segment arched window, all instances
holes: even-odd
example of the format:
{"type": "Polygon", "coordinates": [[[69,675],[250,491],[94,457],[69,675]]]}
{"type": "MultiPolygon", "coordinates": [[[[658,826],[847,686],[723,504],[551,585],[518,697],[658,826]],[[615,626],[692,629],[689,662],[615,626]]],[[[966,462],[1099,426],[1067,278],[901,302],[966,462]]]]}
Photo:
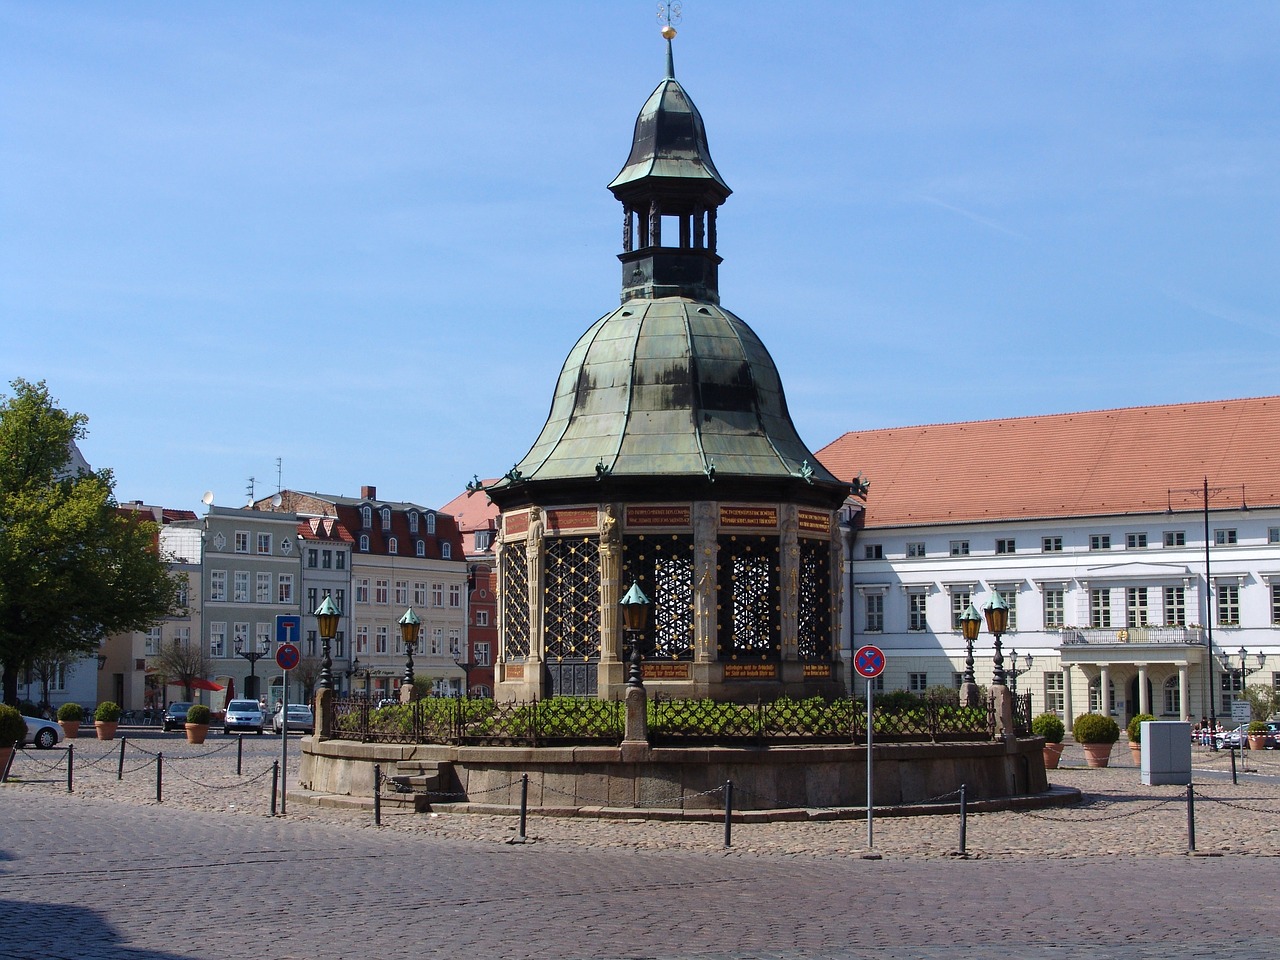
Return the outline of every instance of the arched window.
{"type": "Polygon", "coordinates": [[[391,511],[389,507],[383,507],[381,510],[381,521],[383,530],[389,530],[391,523],[391,511]]]}
{"type": "MultiPolygon", "coordinates": [[[[1100,697],[1100,677],[1095,677],[1089,681],[1089,712],[1100,713],[1102,708],[1100,697]]],[[[1108,695],[1112,714],[1116,714],[1115,681],[1108,681],[1108,695]]]]}
{"type": "Polygon", "coordinates": [[[409,527],[411,533],[418,533],[418,515],[416,511],[410,511],[408,515],[409,527]]]}
{"type": "Polygon", "coordinates": [[[425,542],[421,540],[416,541],[416,555],[419,557],[425,557],[425,542]]]}
{"type": "Polygon", "coordinates": [[[427,534],[434,535],[436,531],[435,515],[432,513],[427,513],[426,518],[427,534]]]}
{"type": "Polygon", "coordinates": [[[387,540],[388,549],[388,553],[393,554],[398,553],[398,541],[396,537],[392,537],[387,540]]]}
{"type": "Polygon", "coordinates": [[[1166,679],[1163,686],[1163,714],[1181,717],[1180,691],[1179,678],[1175,675],[1166,679]]]}
{"type": "Polygon", "coordinates": [[[363,552],[368,552],[369,548],[369,538],[367,534],[361,534],[359,541],[359,549],[363,552]]]}
{"type": "Polygon", "coordinates": [[[441,545],[441,553],[442,559],[451,559],[451,543],[446,542],[441,545]]]}
{"type": "Polygon", "coordinates": [[[362,527],[367,528],[371,526],[372,516],[371,507],[368,505],[361,506],[362,527]]]}

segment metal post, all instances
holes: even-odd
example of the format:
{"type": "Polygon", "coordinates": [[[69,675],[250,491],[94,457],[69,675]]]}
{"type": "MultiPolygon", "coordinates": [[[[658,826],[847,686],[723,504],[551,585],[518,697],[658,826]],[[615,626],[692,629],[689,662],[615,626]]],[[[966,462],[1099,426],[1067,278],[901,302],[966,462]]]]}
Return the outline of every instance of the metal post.
{"type": "Polygon", "coordinates": [[[960,794],[960,817],[959,840],[959,851],[962,855],[966,853],[967,825],[967,808],[966,785],[962,784],[959,790],[960,794]]]}
{"type": "Polygon", "coordinates": [[[381,826],[381,764],[375,764],[373,770],[374,781],[373,784],[373,805],[375,826],[381,826]]]}
{"type": "Polygon", "coordinates": [[[68,744],[67,751],[67,793],[73,793],[73,776],[74,754],[74,744],[68,744]]]}
{"type": "Polygon", "coordinates": [[[733,785],[731,779],[725,781],[724,790],[725,797],[724,814],[724,846],[728,849],[731,845],[731,828],[733,785]]]}
{"type": "Polygon", "coordinates": [[[120,749],[118,761],[117,776],[117,780],[121,781],[123,777],[123,772],[125,749],[127,738],[121,738],[120,749]]]}
{"type": "Polygon", "coordinates": [[[867,826],[867,849],[873,849],[873,765],[872,759],[873,745],[873,679],[868,677],[866,681],[867,695],[866,720],[867,726],[866,767],[866,804],[867,826]]]}
{"type": "MultiPolygon", "coordinates": [[[[3,771],[0,771],[0,783],[7,783],[9,775],[12,765],[17,753],[16,744],[10,751],[5,763],[3,771]]],[[[71,751],[71,745],[69,744],[67,749],[71,751]]]]}
{"type": "Polygon", "coordinates": [[[280,771],[280,812],[283,816],[286,812],[288,739],[288,693],[289,671],[284,669],[283,673],[281,706],[282,732],[280,771]]]}
{"type": "Polygon", "coordinates": [[[163,802],[162,797],[162,771],[163,753],[161,752],[156,755],[156,798],[157,802],[163,802]]]}
{"type": "Polygon", "coordinates": [[[1196,849],[1194,811],[1194,790],[1192,784],[1187,784],[1187,818],[1188,840],[1188,851],[1194,853],[1196,849]]]}
{"type": "Polygon", "coordinates": [[[243,733],[238,735],[236,773],[239,777],[242,773],[242,761],[244,737],[243,733]]]}
{"type": "Polygon", "coordinates": [[[528,790],[529,777],[527,773],[522,775],[521,788],[520,813],[519,826],[519,840],[526,840],[527,814],[528,790]]]}
{"type": "Polygon", "coordinates": [[[271,812],[271,816],[276,816],[277,806],[277,795],[279,779],[279,761],[273,761],[273,766],[271,790],[271,801],[270,806],[271,812]]]}
{"type": "Polygon", "coordinates": [[[1238,784],[1235,745],[1233,744],[1229,746],[1231,765],[1231,775],[1233,785],[1238,784]]]}
{"type": "Polygon", "coordinates": [[[1203,480],[1203,518],[1205,553],[1205,623],[1207,634],[1208,657],[1207,663],[1209,686],[1209,706],[1210,740],[1211,750],[1217,751],[1215,703],[1219,694],[1214,688],[1213,620],[1211,567],[1210,563],[1209,492],[1206,475],[1203,480]]]}

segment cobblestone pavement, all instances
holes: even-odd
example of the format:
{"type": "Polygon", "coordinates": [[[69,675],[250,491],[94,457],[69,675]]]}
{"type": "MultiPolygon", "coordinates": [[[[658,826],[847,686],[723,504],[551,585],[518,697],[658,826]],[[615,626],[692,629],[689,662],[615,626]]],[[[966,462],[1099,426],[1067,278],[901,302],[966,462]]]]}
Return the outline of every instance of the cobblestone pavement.
{"type": "Polygon", "coordinates": [[[269,817],[268,746],[246,748],[243,775],[235,777],[234,740],[197,747],[164,740],[164,803],[155,803],[154,742],[128,746],[124,779],[117,782],[118,746],[78,741],[74,794],[65,793],[65,759],[53,751],[23,751],[14,764],[16,782],[0,787],[0,957],[153,960],[181,958],[511,957],[811,960],[822,958],[1075,958],[1136,960],[1171,957],[1258,958],[1280,949],[1280,752],[1261,753],[1237,786],[1224,777],[1225,755],[1196,752],[1196,847],[1208,856],[1187,857],[1185,787],[1144,787],[1125,755],[1110,770],[1085,770],[1070,750],[1050,781],[1082,789],[1086,802],[1072,808],[969,815],[968,858],[957,858],[958,816],[875,819],[875,859],[866,859],[866,821],[734,824],[732,849],[724,850],[722,824],[530,817],[527,844],[514,843],[516,820],[497,816],[386,814],[379,830],[367,812],[322,809],[292,801],[287,816],[269,817]]]}

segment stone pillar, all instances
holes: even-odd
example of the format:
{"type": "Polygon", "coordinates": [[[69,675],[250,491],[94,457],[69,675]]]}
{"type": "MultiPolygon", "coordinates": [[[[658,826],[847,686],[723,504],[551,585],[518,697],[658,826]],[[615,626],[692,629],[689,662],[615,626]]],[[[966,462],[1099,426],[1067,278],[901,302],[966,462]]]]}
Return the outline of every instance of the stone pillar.
{"type": "Polygon", "coordinates": [[[628,686],[625,695],[625,723],[624,742],[634,743],[640,742],[647,744],[648,740],[647,727],[647,694],[643,686],[628,686]]]}
{"type": "Polygon", "coordinates": [[[1178,666],[1179,700],[1179,713],[1181,721],[1187,722],[1191,720],[1189,705],[1189,668],[1185,663],[1178,666]]]}
{"type": "Polygon", "coordinates": [[[545,563],[544,544],[545,523],[542,510],[531,506],[526,540],[528,571],[528,591],[530,647],[525,667],[525,684],[534,695],[542,696],[542,665],[545,658],[544,635],[544,595],[543,584],[545,563]]]}
{"type": "Polygon", "coordinates": [[[1100,697],[1099,695],[1100,713],[1104,716],[1110,716],[1112,711],[1112,704],[1110,694],[1110,664],[1100,664],[1100,697]]]}
{"type": "Polygon", "coordinates": [[[798,657],[798,587],[799,565],[798,528],[798,508],[793,504],[783,504],[780,511],[780,586],[781,660],[794,662],[798,657]]]}
{"type": "Polygon", "coordinates": [[[992,685],[991,692],[994,702],[996,725],[996,737],[1012,740],[1015,736],[1013,701],[1013,695],[1006,685],[992,685]]]}
{"type": "Polygon", "coordinates": [[[406,684],[402,683],[399,689],[399,702],[402,704],[407,704],[412,702],[414,698],[414,684],[410,683],[406,684]]]}
{"type": "Polygon", "coordinates": [[[316,692],[314,703],[315,737],[317,741],[327,740],[333,738],[336,723],[335,710],[335,692],[331,689],[322,688],[316,692]]]}
{"type": "Polygon", "coordinates": [[[1072,699],[1072,688],[1074,673],[1072,666],[1068,664],[1063,664],[1064,719],[1068,732],[1072,727],[1074,722],[1072,699]]]}
{"type": "Polygon", "coordinates": [[[1138,713],[1147,714],[1152,714],[1150,701],[1150,697],[1148,693],[1148,664],[1144,663],[1138,663],[1138,713]]]}
{"type": "Polygon", "coordinates": [[[600,659],[602,664],[619,662],[620,650],[618,622],[619,613],[618,606],[621,594],[620,576],[621,530],[614,504],[605,504],[600,511],[599,520],[600,629],[600,659]]]}
{"type": "Polygon", "coordinates": [[[695,647],[695,662],[706,663],[715,659],[717,597],[718,521],[717,505],[713,502],[699,502],[694,505],[695,647]]]}

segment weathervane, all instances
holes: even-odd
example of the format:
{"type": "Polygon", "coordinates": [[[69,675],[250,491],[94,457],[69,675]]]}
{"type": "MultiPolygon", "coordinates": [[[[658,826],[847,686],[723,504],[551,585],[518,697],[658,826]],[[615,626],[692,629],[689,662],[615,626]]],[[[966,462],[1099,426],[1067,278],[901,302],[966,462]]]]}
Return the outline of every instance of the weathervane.
{"type": "Polygon", "coordinates": [[[682,2],[660,2],[657,9],[657,21],[663,25],[662,34],[665,39],[670,40],[674,38],[676,34],[675,27],[682,22],[682,2]]]}

